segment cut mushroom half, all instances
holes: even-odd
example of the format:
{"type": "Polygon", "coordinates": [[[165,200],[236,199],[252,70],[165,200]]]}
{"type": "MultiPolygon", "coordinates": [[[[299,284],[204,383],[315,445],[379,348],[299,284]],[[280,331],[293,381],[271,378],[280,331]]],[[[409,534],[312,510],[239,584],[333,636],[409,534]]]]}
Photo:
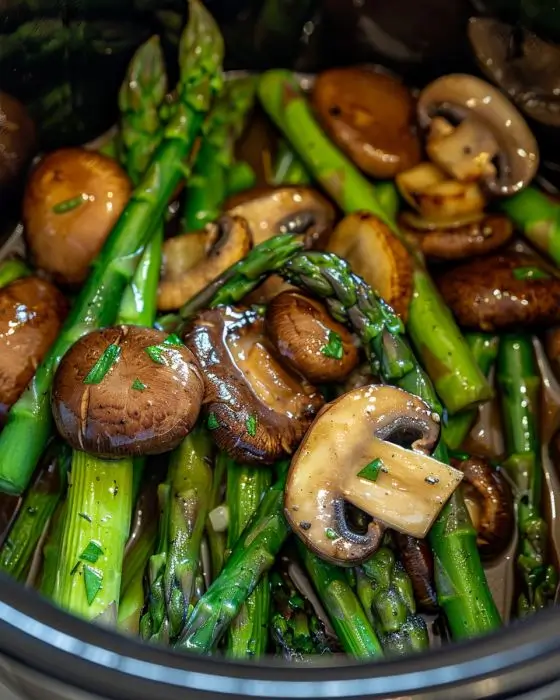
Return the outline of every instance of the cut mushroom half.
{"type": "Polygon", "coordinates": [[[464,74],[450,74],[439,78],[424,88],[419,97],[417,108],[419,123],[428,133],[427,151],[431,159],[456,180],[469,182],[481,179],[492,195],[509,196],[525,187],[533,178],[538,168],[539,154],[537,142],[523,117],[508,99],[496,88],[475,76],[464,74]]]}
{"type": "Polygon", "coordinates": [[[185,234],[168,239],[163,246],[163,270],[158,290],[158,309],[163,312],[177,309],[203,289],[213,280],[247,254],[251,247],[252,239],[247,222],[239,216],[223,216],[215,223],[209,224],[203,231],[185,234]]]}
{"type": "Polygon", "coordinates": [[[446,502],[463,478],[461,472],[430,457],[438,439],[440,430],[439,417],[419,398],[395,387],[372,385],[353,390],[324,407],[317,416],[293,458],[288,476],[285,499],[285,514],[293,530],[309,548],[325,559],[340,565],[353,565],[370,557],[380,544],[380,524],[419,538],[424,538],[446,502]],[[344,503],[350,503],[374,518],[366,534],[354,532],[347,523],[344,503]]]}

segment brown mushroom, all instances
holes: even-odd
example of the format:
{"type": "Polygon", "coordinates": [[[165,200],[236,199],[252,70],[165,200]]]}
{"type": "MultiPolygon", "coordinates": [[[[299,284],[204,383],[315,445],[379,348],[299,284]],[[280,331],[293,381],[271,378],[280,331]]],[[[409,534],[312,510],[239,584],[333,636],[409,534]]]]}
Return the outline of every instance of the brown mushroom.
{"type": "Polygon", "coordinates": [[[238,216],[223,216],[215,223],[211,223],[203,231],[185,234],[168,239],[163,245],[163,269],[158,290],[158,309],[162,311],[177,309],[203,289],[213,280],[247,254],[251,247],[251,235],[246,221],[238,216]]]}
{"type": "Polygon", "coordinates": [[[21,278],[0,289],[0,425],[2,424],[10,407],[19,397],[33,376],[38,365],[43,359],[58,334],[67,311],[67,303],[61,293],[50,283],[35,277],[21,278]]]}
{"type": "Polygon", "coordinates": [[[545,347],[547,356],[551,366],[557,378],[560,379],[560,325],[548,331],[545,337],[545,347]]]}
{"type": "Polygon", "coordinates": [[[329,237],[335,217],[333,205],[314,189],[300,186],[286,186],[277,188],[269,187],[255,188],[234,196],[226,201],[224,209],[232,216],[241,217],[247,221],[252,235],[254,246],[259,244],[275,235],[283,233],[304,234],[307,247],[323,249],[329,237]]]}
{"type": "Polygon", "coordinates": [[[433,556],[426,540],[416,538],[399,533],[395,533],[396,541],[401,559],[413,587],[415,600],[422,610],[432,613],[438,610],[438,605],[434,579],[434,565],[433,556]]]}
{"type": "Polygon", "coordinates": [[[80,338],[64,356],[55,375],[52,396],[53,415],[59,432],[73,448],[108,458],[117,457],[159,454],[175,448],[195,425],[202,403],[204,387],[200,370],[192,354],[178,339],[156,330],[125,325],[93,332],[80,338]]]}
{"type": "Polygon", "coordinates": [[[489,559],[494,558],[504,551],[508,545],[515,529],[515,520],[513,502],[511,491],[504,477],[490,465],[488,461],[481,457],[472,457],[464,460],[451,458],[452,465],[463,472],[464,476],[462,487],[465,500],[467,506],[477,533],[477,544],[482,557],[489,559]]]}
{"type": "Polygon", "coordinates": [[[402,318],[406,320],[413,289],[413,265],[409,254],[405,247],[382,221],[373,215],[366,212],[347,215],[335,229],[329,241],[328,250],[347,260],[353,271],[364,279],[402,318]]]}
{"type": "Polygon", "coordinates": [[[480,258],[449,269],[437,278],[437,283],[444,299],[462,326],[487,331],[524,327],[547,326],[560,322],[560,279],[545,272],[533,256],[511,251],[480,258]]]}
{"type": "Polygon", "coordinates": [[[470,181],[481,179],[493,195],[509,196],[526,186],[533,178],[538,167],[539,153],[536,140],[520,113],[502,93],[490,84],[474,76],[465,74],[450,74],[439,78],[424,88],[419,97],[417,110],[420,125],[429,132],[427,146],[427,151],[431,159],[457,180],[470,181]]]}
{"type": "Polygon", "coordinates": [[[420,399],[402,390],[390,386],[371,385],[351,391],[327,405],[320,411],[292,460],[285,493],[285,514],[292,528],[308,547],[323,558],[341,565],[351,565],[367,559],[379,546],[383,527],[389,527],[420,538],[424,537],[446,501],[463,478],[460,472],[427,456],[438,441],[440,428],[438,416],[420,399]],[[366,534],[352,532],[346,518],[345,507],[347,501],[375,518],[366,534]]]}
{"type": "Polygon", "coordinates": [[[24,105],[14,97],[0,90],[0,191],[5,193],[7,188],[12,186],[19,181],[20,177],[29,163],[34,152],[36,143],[35,136],[35,127],[24,105]]]}
{"type": "Polygon", "coordinates": [[[232,307],[222,307],[200,313],[185,337],[185,343],[192,351],[204,372],[206,387],[204,401],[209,426],[216,444],[241,463],[260,465],[273,463],[277,460],[293,453],[317,412],[324,402],[319,392],[305,380],[280,363],[273,353],[270,342],[264,335],[264,318],[255,310],[239,310],[232,307]]]}
{"type": "Polygon", "coordinates": [[[333,141],[366,173],[376,178],[392,178],[399,172],[407,169],[419,162],[421,150],[415,126],[413,97],[407,87],[394,77],[361,67],[334,68],[323,72],[316,79],[312,95],[312,103],[319,120],[333,141]]]}
{"type": "Polygon", "coordinates": [[[267,334],[281,357],[298,372],[314,383],[342,381],[358,364],[358,351],[351,333],[341,324],[336,322],[321,303],[298,291],[286,291],[275,297],[268,306],[266,314],[266,328],[267,334]]]}
{"type": "Polygon", "coordinates": [[[23,206],[23,217],[27,241],[36,266],[51,274],[57,282],[75,285],[80,284],[87,276],[90,264],[100,251],[107,237],[128,201],[131,191],[131,183],[125,172],[115,160],[99,153],[77,148],[57,150],[44,157],[30,175],[25,192],[23,206]]]}
{"type": "Polygon", "coordinates": [[[507,217],[498,215],[489,215],[476,221],[453,228],[442,227],[429,230],[414,227],[415,219],[407,216],[408,212],[404,212],[399,219],[400,229],[423,254],[428,260],[458,260],[487,254],[501,247],[510,240],[513,234],[513,227],[511,222],[507,217]]]}

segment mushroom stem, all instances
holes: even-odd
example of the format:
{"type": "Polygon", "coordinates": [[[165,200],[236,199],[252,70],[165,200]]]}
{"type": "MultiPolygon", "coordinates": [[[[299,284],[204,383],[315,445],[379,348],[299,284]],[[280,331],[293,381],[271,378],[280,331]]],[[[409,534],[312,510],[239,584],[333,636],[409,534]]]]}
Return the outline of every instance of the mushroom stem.
{"type": "Polygon", "coordinates": [[[120,595],[122,563],[125,545],[129,534],[132,506],[132,459],[104,460],[75,450],[72,459],[71,484],[53,594],[54,602],[66,610],[89,621],[97,621],[109,626],[116,625],[120,595]]]}

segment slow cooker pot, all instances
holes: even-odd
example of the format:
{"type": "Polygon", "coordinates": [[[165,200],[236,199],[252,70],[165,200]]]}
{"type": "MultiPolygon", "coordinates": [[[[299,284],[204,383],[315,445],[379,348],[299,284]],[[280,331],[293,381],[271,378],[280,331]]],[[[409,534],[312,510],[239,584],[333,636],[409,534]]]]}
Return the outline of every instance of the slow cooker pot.
{"type": "MultiPolygon", "coordinates": [[[[273,658],[252,664],[181,654],[140,643],[65,614],[34,593],[0,575],[0,681],[25,700],[166,700],[219,698],[369,698],[373,700],[506,700],[558,700],[560,696],[560,608],[551,609],[486,637],[399,660],[364,665],[334,656],[304,665],[289,665],[273,658]]],[[[260,69],[283,65],[302,71],[315,71],[333,63],[378,62],[418,83],[455,70],[477,71],[464,30],[470,14],[490,14],[535,30],[547,40],[558,41],[560,34],[560,7],[556,0],[399,0],[388,3],[378,0],[266,0],[208,0],[207,4],[219,20],[226,40],[229,68],[260,69]]],[[[26,102],[40,126],[40,137],[43,148],[82,143],[99,134],[113,122],[118,84],[126,64],[136,46],[156,30],[162,35],[164,47],[173,52],[185,5],[181,0],[61,0],[57,4],[49,0],[11,0],[0,4],[0,86],[26,102]],[[48,101],[50,94],[59,94],[59,102],[48,101]]],[[[559,173],[559,131],[535,127],[549,159],[547,178],[559,173]]],[[[17,197],[7,207],[17,212],[17,197]]]]}

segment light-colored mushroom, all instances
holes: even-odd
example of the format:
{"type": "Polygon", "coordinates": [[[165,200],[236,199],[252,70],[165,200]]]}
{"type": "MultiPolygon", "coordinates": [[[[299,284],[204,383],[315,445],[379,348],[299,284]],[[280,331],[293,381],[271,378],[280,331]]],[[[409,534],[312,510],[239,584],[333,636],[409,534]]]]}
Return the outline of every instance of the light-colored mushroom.
{"type": "Polygon", "coordinates": [[[440,429],[439,419],[420,398],[393,387],[372,385],[353,390],[324,407],[317,416],[292,460],[287,482],[285,501],[285,514],[292,528],[307,546],[323,558],[342,565],[351,565],[370,557],[379,544],[379,528],[380,524],[423,539],[447,500],[462,479],[462,473],[428,456],[438,440],[440,429]],[[345,502],[349,502],[372,516],[374,520],[367,534],[354,533],[345,520],[345,502]]]}
{"type": "Polygon", "coordinates": [[[539,152],[536,140],[521,114],[500,91],[488,83],[474,76],[465,74],[451,74],[439,78],[424,88],[419,97],[417,108],[419,123],[428,133],[427,151],[431,159],[458,181],[472,181],[481,179],[492,194],[503,196],[511,195],[523,188],[534,178],[539,162],[539,152]]]}

